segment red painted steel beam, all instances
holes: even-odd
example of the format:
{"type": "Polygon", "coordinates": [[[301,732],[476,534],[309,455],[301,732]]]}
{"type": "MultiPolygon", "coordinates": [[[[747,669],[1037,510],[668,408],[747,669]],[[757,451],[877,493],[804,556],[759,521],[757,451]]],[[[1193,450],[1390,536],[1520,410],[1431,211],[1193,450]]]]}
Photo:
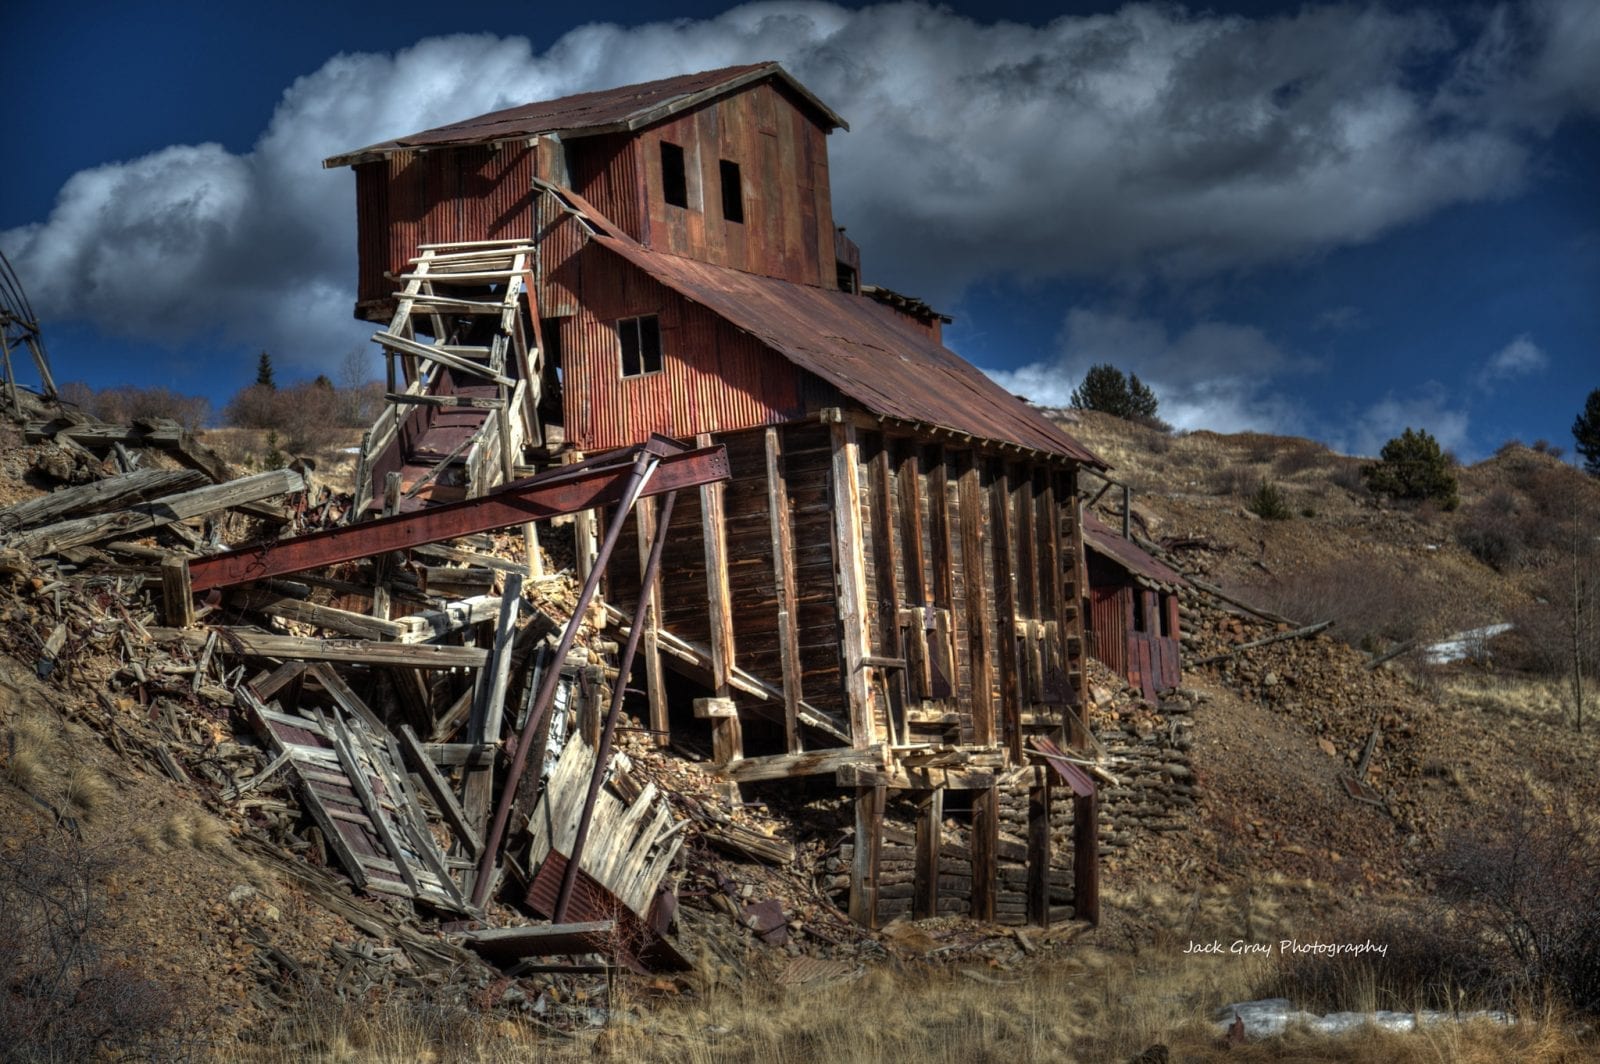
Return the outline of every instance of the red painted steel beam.
{"type": "Polygon", "coordinates": [[[659,456],[659,463],[640,494],[652,496],[730,478],[728,459],[722,446],[683,451],[669,441],[660,440],[519,480],[476,498],[332,529],[272,543],[248,546],[190,561],[191,587],[197,592],[275,577],[549,518],[615,503],[621,499],[641,449],[659,456]]]}

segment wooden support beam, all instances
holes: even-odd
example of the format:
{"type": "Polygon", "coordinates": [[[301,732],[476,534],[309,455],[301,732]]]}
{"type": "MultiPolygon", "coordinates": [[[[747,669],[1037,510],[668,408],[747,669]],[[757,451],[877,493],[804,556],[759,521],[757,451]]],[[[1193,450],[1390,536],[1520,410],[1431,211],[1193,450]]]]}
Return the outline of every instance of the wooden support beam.
{"type": "Polygon", "coordinates": [[[871,548],[874,561],[875,587],[870,590],[876,599],[875,654],[866,655],[865,663],[878,669],[888,696],[882,711],[885,716],[886,738],[893,743],[906,738],[905,714],[907,695],[904,650],[899,641],[898,604],[901,600],[893,509],[889,441],[880,436],[868,469],[868,495],[871,518],[871,548]],[[885,668],[886,659],[898,659],[897,667],[885,668]]]}
{"type": "MultiPolygon", "coordinates": [[[[729,582],[723,482],[700,485],[700,498],[705,567],[712,679],[718,697],[727,697],[731,692],[730,682],[735,665],[735,650],[732,603],[729,582]]],[[[697,446],[703,448],[712,446],[710,434],[701,433],[697,438],[697,446]]]]}
{"type": "Polygon", "coordinates": [[[196,619],[187,558],[175,556],[166,558],[161,563],[163,603],[167,623],[173,627],[183,629],[191,628],[196,624],[196,619]]]}
{"type": "Polygon", "coordinates": [[[883,823],[887,792],[883,786],[865,786],[856,789],[854,846],[849,898],[849,916],[855,923],[874,929],[878,923],[879,870],[883,823]]]}
{"type": "Polygon", "coordinates": [[[989,745],[996,741],[996,717],[993,693],[993,652],[987,620],[990,575],[984,557],[984,526],[990,516],[980,481],[980,472],[974,452],[964,451],[958,457],[958,508],[965,597],[965,614],[971,682],[970,693],[974,744],[989,745]]]}
{"type": "Polygon", "coordinates": [[[481,853],[482,841],[475,827],[466,816],[449,785],[426,753],[415,732],[407,725],[401,725],[399,739],[399,746],[411,771],[421,783],[442,816],[452,829],[468,857],[475,858],[481,853]]]}
{"type": "Polygon", "coordinates": [[[746,783],[834,773],[851,764],[880,765],[884,754],[883,746],[873,746],[862,749],[851,747],[832,748],[788,754],[746,758],[728,765],[721,771],[729,778],[740,783],[746,783]]]}
{"type": "Polygon", "coordinates": [[[935,445],[929,448],[929,462],[927,472],[927,488],[929,507],[930,560],[932,567],[932,584],[930,588],[934,605],[946,609],[952,608],[954,596],[953,583],[953,553],[949,504],[948,471],[946,456],[942,447],[935,445]]]}
{"type": "Polygon", "coordinates": [[[765,432],[766,479],[774,581],[778,612],[778,634],[785,716],[784,720],[786,747],[791,754],[801,751],[803,746],[799,725],[799,707],[804,695],[798,640],[798,600],[795,570],[795,550],[781,430],[776,427],[768,427],[765,432]]]}
{"type": "Polygon", "coordinates": [[[670,742],[670,725],[665,674],[659,646],[659,631],[661,604],[661,586],[659,569],[652,575],[648,570],[648,558],[657,528],[658,512],[654,498],[642,498],[636,504],[634,510],[636,524],[638,556],[641,582],[650,577],[648,585],[640,587],[639,594],[647,597],[648,603],[639,650],[644,662],[652,739],[657,746],[667,746],[670,742]]]}
{"type": "Polygon", "coordinates": [[[697,718],[708,719],[711,725],[713,744],[713,764],[725,769],[743,758],[742,731],[736,705],[732,698],[724,697],[698,698],[693,701],[694,714],[697,718]]]}
{"type": "Polygon", "coordinates": [[[942,831],[944,790],[939,788],[924,793],[918,799],[915,835],[915,861],[913,907],[913,917],[919,920],[938,916],[938,885],[942,831]]]}
{"type": "Polygon", "coordinates": [[[1051,810],[1052,791],[1049,771],[1040,771],[1037,775],[1035,785],[1029,789],[1027,843],[1027,916],[1029,923],[1048,928],[1050,921],[1051,810]]]}
{"type": "Polygon", "coordinates": [[[1074,896],[1075,918],[1097,926],[1099,922],[1098,794],[1092,793],[1085,796],[1074,796],[1074,896]]]}
{"type": "Polygon", "coordinates": [[[990,787],[973,795],[971,844],[972,876],[971,913],[975,919],[990,921],[994,920],[998,870],[999,794],[998,788],[990,787]]]}
{"type": "Polygon", "coordinates": [[[69,518],[124,508],[152,498],[190,490],[206,483],[204,475],[194,470],[141,469],[129,473],[73,487],[64,488],[0,509],[0,528],[7,533],[69,518]]]}
{"type": "Polygon", "coordinates": [[[831,423],[831,480],[834,522],[834,564],[842,642],[844,678],[853,745],[863,748],[879,740],[873,694],[863,661],[869,643],[864,562],[864,546],[861,522],[856,431],[853,422],[831,423]]]}
{"type": "Polygon", "coordinates": [[[380,640],[400,639],[410,629],[400,623],[332,607],[315,604],[303,599],[286,596],[267,590],[245,589],[232,591],[226,596],[229,604],[269,616],[331,630],[353,637],[380,640]]]}

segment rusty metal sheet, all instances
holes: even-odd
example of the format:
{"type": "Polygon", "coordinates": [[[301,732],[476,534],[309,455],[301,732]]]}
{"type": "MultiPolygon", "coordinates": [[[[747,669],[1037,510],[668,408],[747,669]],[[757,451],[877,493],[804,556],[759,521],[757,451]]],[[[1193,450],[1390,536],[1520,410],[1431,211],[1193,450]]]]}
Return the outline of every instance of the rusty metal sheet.
{"type": "Polygon", "coordinates": [[[1054,424],[890,308],[861,296],[766,277],[653,251],[616,232],[590,237],[597,244],[758,339],[761,343],[881,415],[1055,454],[1100,468],[1107,465],[1054,424]]]}
{"type": "Polygon", "coordinates": [[[1048,737],[1034,735],[1030,740],[1033,747],[1045,760],[1062,781],[1067,784],[1077,798],[1092,798],[1096,792],[1094,780],[1080,767],[1072,763],[1061,749],[1048,737]]]}
{"type": "Polygon", "coordinates": [[[1084,512],[1082,521],[1085,549],[1102,555],[1139,577],[1165,588],[1187,587],[1187,581],[1181,574],[1141,549],[1105,524],[1094,513],[1084,512]]]}
{"type": "MultiPolygon", "coordinates": [[[[675,947],[654,929],[654,921],[646,921],[627,907],[617,897],[580,867],[568,907],[568,919],[575,922],[616,921],[617,933],[601,952],[613,952],[618,960],[640,974],[666,970],[687,970],[692,966],[675,947]]],[[[529,886],[524,901],[534,911],[547,917],[552,916],[567,864],[567,857],[557,850],[551,849],[529,886]]]]}
{"type": "Polygon", "coordinates": [[[674,113],[680,108],[692,105],[695,97],[721,89],[730,90],[770,76],[779,79],[831,128],[848,128],[844,122],[775,62],[733,66],[510,107],[327,158],[324,167],[344,165],[360,157],[411,149],[484,144],[554,132],[573,134],[604,129],[626,128],[674,113]]]}
{"type": "MultiPolygon", "coordinates": [[[[273,543],[245,547],[194,560],[190,563],[191,587],[197,592],[282,575],[557,516],[614,503],[621,498],[639,447],[556,469],[503,486],[481,497],[313,533],[273,543]]],[[[641,492],[644,497],[728,479],[729,469],[725,450],[721,446],[692,450],[674,450],[682,446],[665,439],[641,446],[659,449],[660,464],[641,492]]]]}

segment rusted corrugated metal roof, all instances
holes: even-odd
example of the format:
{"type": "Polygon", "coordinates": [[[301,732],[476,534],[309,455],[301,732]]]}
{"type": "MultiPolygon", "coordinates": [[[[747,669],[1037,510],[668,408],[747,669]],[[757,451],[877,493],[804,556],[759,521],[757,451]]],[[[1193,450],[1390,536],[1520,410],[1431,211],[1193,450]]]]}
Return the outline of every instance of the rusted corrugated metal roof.
{"type": "Polygon", "coordinates": [[[845,121],[814,96],[775,61],[724,68],[516,106],[405,136],[325,159],[324,168],[350,165],[399,151],[481,144],[524,138],[549,132],[575,136],[637,129],[722,94],[769,77],[777,78],[804,100],[827,128],[849,128],[845,121]]]}
{"type": "Polygon", "coordinates": [[[1061,455],[1101,468],[1106,466],[1097,456],[972,365],[902,320],[896,311],[864,297],[753,274],[655,251],[613,231],[592,236],[590,240],[637,266],[659,282],[702,305],[881,416],[947,429],[979,438],[1061,455]]]}
{"type": "Polygon", "coordinates": [[[1183,576],[1110,528],[1091,512],[1083,513],[1083,527],[1085,548],[1107,557],[1136,576],[1165,587],[1185,586],[1187,582],[1183,576]]]}

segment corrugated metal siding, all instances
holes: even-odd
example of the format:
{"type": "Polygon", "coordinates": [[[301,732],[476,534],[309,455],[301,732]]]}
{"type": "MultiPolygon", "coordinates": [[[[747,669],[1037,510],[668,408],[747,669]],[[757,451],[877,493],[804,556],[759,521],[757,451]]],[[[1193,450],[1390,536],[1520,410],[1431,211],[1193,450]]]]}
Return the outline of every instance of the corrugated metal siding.
{"type": "Polygon", "coordinates": [[[399,151],[386,160],[357,166],[358,259],[358,299],[363,302],[388,299],[398,286],[385,275],[405,273],[420,243],[519,238],[531,237],[533,230],[532,203],[533,151],[525,147],[500,150],[474,147],[423,154],[399,151]]]}
{"type": "Polygon", "coordinates": [[[642,441],[652,432],[682,438],[701,432],[726,432],[782,422],[803,414],[802,371],[752,338],[614,257],[585,255],[581,257],[583,306],[562,324],[563,389],[568,437],[582,451],[603,450],[642,441]],[[615,321],[644,314],[660,315],[664,370],[644,377],[622,378],[615,321]]]}
{"type": "Polygon", "coordinates": [[[1126,615],[1131,606],[1127,596],[1131,595],[1132,587],[1125,586],[1095,587],[1090,593],[1091,623],[1094,656],[1118,673],[1126,676],[1129,672],[1128,648],[1129,636],[1126,615]]]}
{"type": "Polygon", "coordinates": [[[648,236],[643,227],[645,168],[639,164],[643,156],[638,138],[627,134],[612,134],[577,139],[567,143],[566,149],[571,187],[597,208],[610,223],[640,241],[647,241],[648,236]]]}

